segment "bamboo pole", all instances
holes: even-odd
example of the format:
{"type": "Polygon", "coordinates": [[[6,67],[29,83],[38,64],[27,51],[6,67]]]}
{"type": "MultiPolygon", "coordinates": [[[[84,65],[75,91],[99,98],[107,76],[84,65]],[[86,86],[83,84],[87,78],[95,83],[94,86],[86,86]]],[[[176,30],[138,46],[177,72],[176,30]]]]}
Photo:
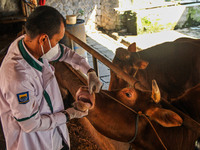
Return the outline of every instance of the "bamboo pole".
{"type": "Polygon", "coordinates": [[[97,52],[92,48],[90,46],[83,42],[79,39],[67,31],[65,31],[66,36],[67,36],[78,44],[93,56],[99,60],[103,63],[119,76],[119,77],[123,79],[132,86],[133,86],[138,89],[141,90],[148,90],[145,87],[140,84],[139,83],[137,79],[133,77],[131,77],[126,73],[116,66],[111,62],[103,56],[97,52]]]}

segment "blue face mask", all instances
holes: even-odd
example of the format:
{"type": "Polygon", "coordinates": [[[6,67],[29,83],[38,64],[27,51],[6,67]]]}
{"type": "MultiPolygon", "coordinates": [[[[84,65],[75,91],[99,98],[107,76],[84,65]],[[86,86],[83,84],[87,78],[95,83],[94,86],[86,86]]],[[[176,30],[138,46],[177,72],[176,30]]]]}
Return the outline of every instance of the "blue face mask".
{"type": "Polygon", "coordinates": [[[58,54],[59,50],[59,44],[58,43],[53,47],[52,47],[48,36],[49,47],[50,45],[50,50],[46,53],[44,53],[44,50],[42,45],[41,44],[41,49],[43,54],[41,58],[48,59],[46,60],[51,60],[52,58],[58,54]]]}

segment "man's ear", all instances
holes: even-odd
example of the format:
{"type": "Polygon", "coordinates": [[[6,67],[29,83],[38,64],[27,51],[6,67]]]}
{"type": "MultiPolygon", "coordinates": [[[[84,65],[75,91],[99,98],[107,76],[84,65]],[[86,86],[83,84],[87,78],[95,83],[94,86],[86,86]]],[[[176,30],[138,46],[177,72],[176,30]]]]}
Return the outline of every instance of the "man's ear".
{"type": "Polygon", "coordinates": [[[150,119],[155,121],[164,127],[174,127],[181,126],[183,122],[182,118],[176,113],[170,110],[165,109],[156,107],[157,108],[152,108],[147,110],[146,113],[150,118],[150,119]]]}
{"type": "Polygon", "coordinates": [[[42,34],[40,35],[39,36],[39,43],[40,45],[44,45],[44,43],[47,39],[47,35],[46,34],[42,34]]]}
{"type": "Polygon", "coordinates": [[[134,63],[134,68],[137,69],[146,69],[147,65],[148,67],[149,62],[148,62],[140,59],[135,62],[137,63],[134,63]]]}

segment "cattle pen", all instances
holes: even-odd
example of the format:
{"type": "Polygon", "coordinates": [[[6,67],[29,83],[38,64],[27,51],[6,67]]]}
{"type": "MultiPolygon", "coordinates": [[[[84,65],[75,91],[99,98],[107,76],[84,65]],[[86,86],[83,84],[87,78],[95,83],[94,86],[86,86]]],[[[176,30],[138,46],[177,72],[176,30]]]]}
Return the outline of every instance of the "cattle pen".
{"type": "MultiPolygon", "coordinates": [[[[119,75],[120,75],[120,77],[127,81],[130,85],[134,85],[136,78],[135,80],[119,68],[118,68],[114,65],[108,60],[85,43],[73,35],[69,33],[66,30],[66,36],[67,36],[75,42],[76,42],[85,49],[88,53],[92,54],[94,62],[94,67],[96,71],[97,72],[98,72],[97,59],[98,59],[107,66],[119,75]]],[[[185,127],[190,129],[195,132],[200,133],[200,124],[187,115],[186,115],[176,108],[171,105],[166,101],[165,100],[162,104],[164,107],[169,108],[173,110],[179,114],[184,120],[183,124],[185,127]]],[[[82,79],[82,75],[78,72],[74,70],[68,65],[65,66],[65,65],[63,62],[62,64],[73,73],[75,73],[78,78],[85,84],[87,84],[86,80],[83,77],[82,79]]],[[[7,47],[0,52],[0,61],[4,60],[3,59],[3,57],[6,53],[8,47],[7,47]]],[[[71,94],[74,95],[76,92],[76,90],[71,88],[72,92],[71,94]]],[[[73,88],[71,85],[73,84],[69,85],[73,88]]]]}
{"type": "MultiPolygon", "coordinates": [[[[134,79],[117,67],[111,62],[106,58],[97,52],[92,48],[82,41],[73,35],[66,31],[65,34],[72,40],[78,44],[82,47],[89,53],[93,56],[94,69],[95,69],[98,74],[97,58],[99,60],[113,71],[118,74],[121,78],[128,82],[130,85],[135,86],[137,79],[134,79]]],[[[166,101],[162,101],[162,105],[167,108],[169,108],[174,111],[178,113],[183,119],[184,120],[183,125],[184,126],[187,128],[188,128],[195,132],[200,133],[200,124],[187,115],[183,113],[179,110],[170,104],[166,101]]],[[[61,64],[63,65],[73,73],[85,84],[87,84],[86,80],[83,78],[81,74],[70,67],[70,66],[63,63],[61,64]]],[[[7,49],[5,49],[0,52],[1,57],[0,61],[4,60],[3,59],[3,57],[6,53],[7,49]]],[[[69,90],[73,96],[76,92],[76,90],[75,89],[71,89],[72,91],[69,90]]],[[[70,87],[73,88],[71,85],[72,85],[71,83],[70,87]]],[[[145,87],[140,87],[141,89],[145,87]]],[[[147,90],[149,90],[148,88],[147,90]]]]}
{"type": "MultiPolygon", "coordinates": [[[[117,67],[111,62],[88,45],[72,34],[67,31],[65,31],[65,35],[68,37],[76,43],[80,45],[83,48],[89,53],[92,55],[93,59],[93,65],[96,72],[98,75],[98,68],[97,59],[99,60],[105,65],[109,68],[124,80],[132,86],[134,87],[139,86],[136,88],[143,90],[151,90],[146,88],[139,84],[136,83],[138,83],[137,79],[134,78],[129,76],[129,75],[119,68],[117,67]]],[[[169,108],[177,113],[182,117],[184,121],[183,120],[183,125],[187,128],[188,128],[195,132],[200,133],[200,124],[196,121],[187,115],[183,113],[183,112],[171,105],[168,101],[165,100],[161,101],[161,102],[164,107],[169,108]]],[[[81,78],[81,76],[78,77],[81,78]]]]}

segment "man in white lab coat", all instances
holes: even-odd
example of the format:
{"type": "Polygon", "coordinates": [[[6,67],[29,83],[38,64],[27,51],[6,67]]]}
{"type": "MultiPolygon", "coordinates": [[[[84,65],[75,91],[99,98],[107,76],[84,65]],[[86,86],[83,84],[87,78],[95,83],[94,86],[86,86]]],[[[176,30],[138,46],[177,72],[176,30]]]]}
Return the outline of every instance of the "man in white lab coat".
{"type": "Polygon", "coordinates": [[[66,126],[66,122],[74,118],[81,118],[88,114],[88,111],[82,112],[77,110],[72,107],[65,110],[64,109],[63,101],[59,89],[54,73],[54,67],[48,63],[51,61],[63,61],[72,65],[75,69],[79,70],[88,75],[88,81],[90,93],[99,91],[102,84],[96,74],[83,57],[80,56],[65,46],[57,43],[63,38],[65,31],[65,21],[62,15],[54,8],[47,6],[36,7],[34,12],[30,16],[25,24],[26,34],[15,40],[10,46],[2,64],[0,70],[1,77],[0,80],[0,116],[6,141],[6,146],[7,150],[54,150],[69,149],[70,145],[68,131],[66,126]]]}

